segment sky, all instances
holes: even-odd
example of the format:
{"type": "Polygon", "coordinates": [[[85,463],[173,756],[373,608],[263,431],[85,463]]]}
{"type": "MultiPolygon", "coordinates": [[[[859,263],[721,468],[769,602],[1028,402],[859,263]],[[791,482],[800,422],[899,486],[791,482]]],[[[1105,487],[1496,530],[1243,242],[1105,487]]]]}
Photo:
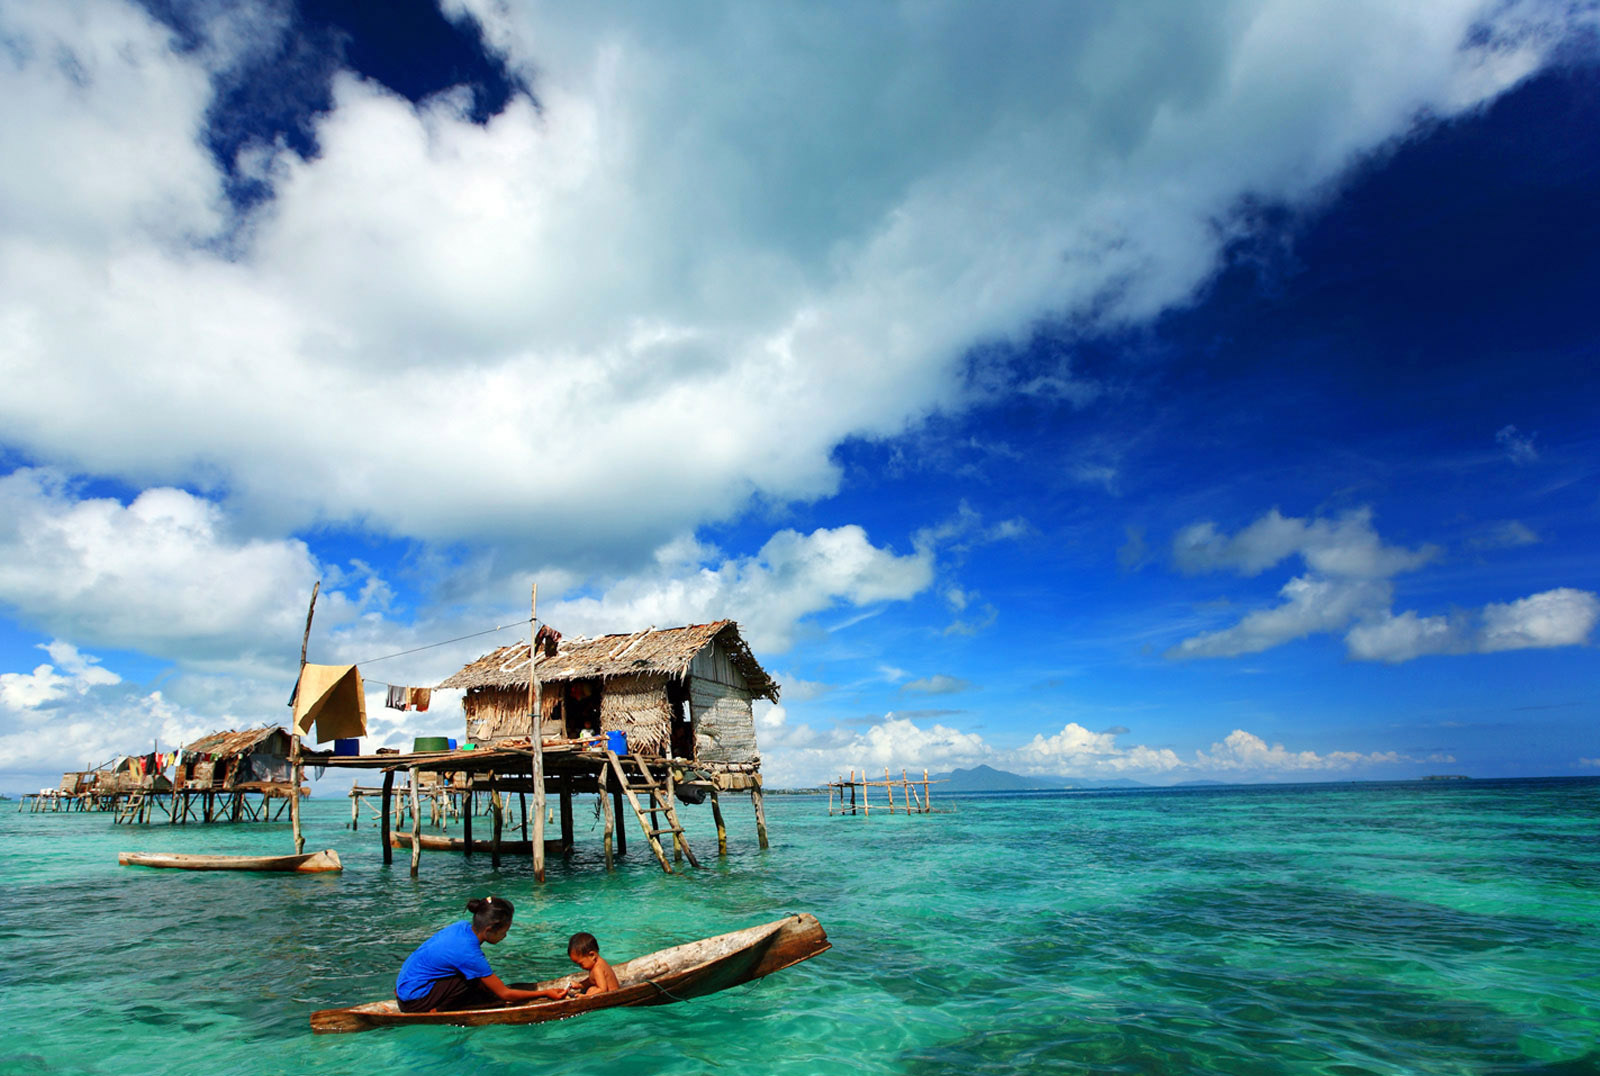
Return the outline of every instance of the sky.
{"type": "Polygon", "coordinates": [[[209,731],[285,721],[311,588],[321,581],[309,660],[360,664],[369,686],[370,747],[463,730],[458,694],[441,692],[426,715],[384,709],[385,684],[428,685],[525,632],[533,583],[541,621],[583,636],[733,618],[783,693],[756,716],[768,785],[805,786],[857,769],[993,766],[1019,773],[1154,784],[1600,774],[1595,623],[1600,619],[1600,405],[1594,296],[1600,277],[1600,14],[1594,4],[1521,0],[1222,0],[1206,4],[547,4],[523,0],[273,0],[0,0],[0,517],[0,790],[27,791],[121,752],[169,749],[209,731]]]}

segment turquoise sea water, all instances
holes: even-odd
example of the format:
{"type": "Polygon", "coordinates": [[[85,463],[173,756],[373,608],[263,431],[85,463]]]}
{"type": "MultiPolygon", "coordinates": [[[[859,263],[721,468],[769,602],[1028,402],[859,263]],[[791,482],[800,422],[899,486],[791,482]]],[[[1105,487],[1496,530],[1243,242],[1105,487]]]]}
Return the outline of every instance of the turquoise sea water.
{"type": "Polygon", "coordinates": [[[758,852],[749,807],[727,801],[731,856],[718,863],[707,807],[684,811],[705,871],[665,877],[637,838],[621,870],[605,874],[589,811],[578,810],[579,850],[537,887],[526,859],[508,859],[496,875],[485,857],[425,852],[417,880],[403,855],[384,868],[374,826],[350,832],[348,801],[330,795],[307,804],[308,848],[338,848],[346,871],[318,876],[172,872],[118,867],[117,850],[285,852],[289,825],[117,827],[107,815],[34,815],[0,804],[1,1073],[710,1073],[1008,1073],[1443,1074],[1600,1072],[1600,780],[1290,786],[1284,787],[948,798],[944,815],[828,818],[824,798],[768,796],[772,849],[758,852]],[[503,1028],[413,1028],[313,1037],[309,1011],[388,996],[400,960],[430,932],[460,916],[465,898],[490,892],[511,898],[519,912],[508,940],[487,953],[504,979],[544,978],[564,971],[564,938],[590,929],[613,960],[805,909],[822,919],[835,948],[761,982],[681,1005],[604,1012],[559,1024],[503,1028]]]}

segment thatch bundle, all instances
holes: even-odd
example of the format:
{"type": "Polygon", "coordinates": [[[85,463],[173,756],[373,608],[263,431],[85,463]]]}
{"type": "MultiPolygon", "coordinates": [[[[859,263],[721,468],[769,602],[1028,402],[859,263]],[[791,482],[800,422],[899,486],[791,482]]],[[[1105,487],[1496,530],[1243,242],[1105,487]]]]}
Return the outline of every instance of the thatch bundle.
{"type": "Polygon", "coordinates": [[[672,711],[666,692],[667,677],[660,675],[617,676],[607,682],[601,700],[601,727],[603,731],[621,731],[627,734],[629,752],[637,754],[660,754],[665,752],[670,743],[672,711]]]}

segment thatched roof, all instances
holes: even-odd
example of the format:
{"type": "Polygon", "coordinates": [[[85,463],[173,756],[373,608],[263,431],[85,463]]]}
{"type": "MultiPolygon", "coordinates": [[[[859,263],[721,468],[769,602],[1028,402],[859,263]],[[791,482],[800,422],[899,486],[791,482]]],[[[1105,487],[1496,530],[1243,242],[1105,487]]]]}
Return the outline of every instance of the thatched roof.
{"type": "Polygon", "coordinates": [[[231,757],[249,752],[275,733],[289,734],[281,726],[267,726],[262,728],[234,731],[225,731],[210,734],[184,747],[185,753],[208,754],[215,758],[231,757]]]}
{"type": "MultiPolygon", "coordinates": [[[[741,671],[754,695],[778,701],[779,687],[756,661],[732,620],[721,620],[714,623],[603,636],[595,639],[562,639],[554,658],[541,655],[537,665],[540,682],[600,679],[655,673],[676,677],[686,674],[694,658],[714,642],[720,643],[731,662],[741,671]]],[[[437,686],[456,689],[528,687],[529,643],[524,641],[495,650],[457,672],[437,686]]]]}

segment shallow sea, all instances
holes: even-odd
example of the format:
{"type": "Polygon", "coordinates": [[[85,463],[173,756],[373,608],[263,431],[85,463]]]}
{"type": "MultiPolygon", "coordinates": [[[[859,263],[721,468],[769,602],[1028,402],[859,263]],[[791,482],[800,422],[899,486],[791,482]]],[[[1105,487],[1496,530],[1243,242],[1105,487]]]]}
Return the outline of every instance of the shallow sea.
{"type": "Polygon", "coordinates": [[[0,803],[0,1072],[11,1073],[757,1073],[872,1073],[1575,1074],[1600,1072],[1600,779],[1294,786],[944,798],[949,814],[828,818],[823,797],[768,796],[772,849],[758,851],[748,804],[729,797],[730,856],[718,862],[707,808],[684,811],[705,870],[665,877],[636,838],[621,869],[608,876],[599,860],[599,828],[580,800],[577,851],[536,886],[526,859],[510,858],[496,874],[485,857],[425,852],[417,880],[402,855],[383,867],[375,826],[350,831],[348,801],[328,792],[307,804],[307,848],[338,848],[344,873],[304,876],[158,871],[117,866],[117,850],[286,852],[289,825],[119,827],[106,814],[29,814],[0,803]],[[821,918],[835,948],[761,982],[676,1006],[603,1012],[560,1024],[483,1029],[415,1028],[313,1037],[306,1019],[313,1009],[387,997],[401,959],[432,931],[460,916],[466,898],[490,892],[512,899],[519,912],[509,938],[487,954],[506,980],[563,974],[565,936],[589,929],[613,960],[806,909],[821,918]]]}

